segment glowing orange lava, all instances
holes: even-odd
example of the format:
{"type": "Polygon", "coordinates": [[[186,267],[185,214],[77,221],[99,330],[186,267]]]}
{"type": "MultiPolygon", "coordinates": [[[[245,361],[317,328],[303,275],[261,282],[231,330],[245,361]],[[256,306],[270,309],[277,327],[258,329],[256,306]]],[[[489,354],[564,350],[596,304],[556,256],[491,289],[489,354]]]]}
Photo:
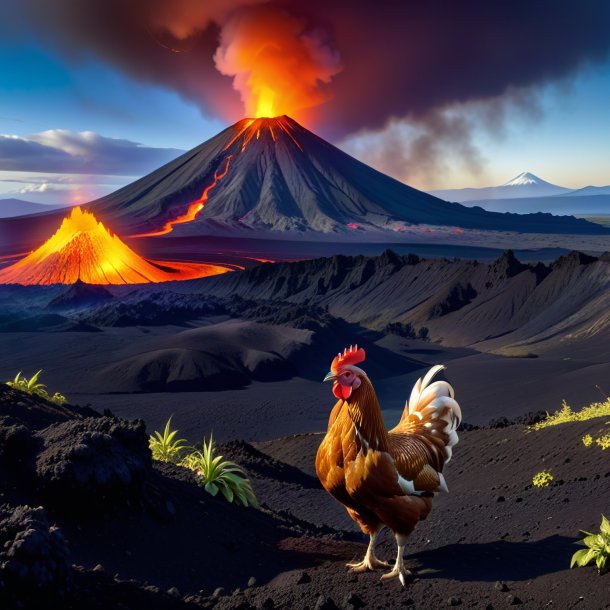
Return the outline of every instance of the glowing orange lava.
{"type": "Polygon", "coordinates": [[[339,55],[330,36],[319,27],[311,28],[305,19],[290,13],[288,6],[277,7],[267,3],[256,2],[257,6],[255,10],[234,11],[221,28],[219,46],[214,55],[214,62],[220,73],[232,77],[234,88],[239,92],[243,102],[246,116],[260,117],[275,117],[286,114],[302,119],[302,113],[325,102],[331,97],[329,86],[334,77],[341,72],[343,66],[339,55]]]}
{"type": "Polygon", "coordinates": [[[280,117],[270,118],[244,119],[240,121],[237,133],[231,141],[225,146],[224,151],[229,150],[237,142],[241,139],[241,147],[240,152],[244,152],[249,144],[254,138],[259,139],[263,131],[267,130],[270,134],[273,140],[277,141],[279,132],[286,134],[295,145],[302,151],[303,149],[292,133],[293,126],[285,115],[280,117]]]}
{"type": "Polygon", "coordinates": [[[217,169],[214,174],[214,181],[204,189],[200,198],[194,201],[189,204],[186,212],[171,220],[167,221],[160,230],[133,235],[129,237],[136,238],[160,236],[171,232],[175,224],[181,224],[191,222],[196,219],[199,214],[204,207],[209,197],[209,193],[228,172],[230,163],[233,155],[229,155],[226,159],[225,167],[220,174],[217,169]]]}
{"type": "Polygon", "coordinates": [[[89,212],[74,207],[58,229],[43,245],[14,264],[0,271],[0,284],[71,284],[79,280],[92,284],[133,284],[190,279],[223,273],[231,269],[219,265],[188,263],[151,261],[140,256],[125,244],[118,236],[113,234],[89,212]]]}

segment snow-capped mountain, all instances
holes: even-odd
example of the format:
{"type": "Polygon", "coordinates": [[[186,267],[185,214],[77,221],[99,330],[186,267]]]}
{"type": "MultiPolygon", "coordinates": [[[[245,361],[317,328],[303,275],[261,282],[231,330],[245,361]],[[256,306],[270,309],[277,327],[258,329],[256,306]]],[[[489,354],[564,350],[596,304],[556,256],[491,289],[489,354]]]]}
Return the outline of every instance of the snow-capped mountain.
{"type": "Polygon", "coordinates": [[[467,202],[503,199],[545,197],[570,193],[571,189],[552,184],[529,172],[523,172],[500,186],[477,188],[451,189],[430,191],[431,194],[447,201],[467,202]]]}

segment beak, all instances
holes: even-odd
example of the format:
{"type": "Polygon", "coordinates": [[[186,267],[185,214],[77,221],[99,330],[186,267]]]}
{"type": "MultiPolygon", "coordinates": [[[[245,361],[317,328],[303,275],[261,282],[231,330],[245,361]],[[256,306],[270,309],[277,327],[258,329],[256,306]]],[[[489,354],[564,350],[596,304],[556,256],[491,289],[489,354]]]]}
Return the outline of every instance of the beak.
{"type": "Polygon", "coordinates": [[[332,381],[330,380],[335,380],[337,376],[332,372],[328,372],[324,379],[323,378],[323,382],[332,381]]]}

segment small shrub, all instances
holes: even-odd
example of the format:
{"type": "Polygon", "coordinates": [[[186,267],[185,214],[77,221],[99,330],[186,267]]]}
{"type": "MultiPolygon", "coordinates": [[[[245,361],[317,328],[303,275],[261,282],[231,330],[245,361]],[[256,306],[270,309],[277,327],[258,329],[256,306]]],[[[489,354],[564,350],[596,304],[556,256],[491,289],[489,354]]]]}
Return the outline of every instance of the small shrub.
{"type": "Polygon", "coordinates": [[[597,439],[596,440],[596,444],[599,445],[602,450],[605,450],[610,449],[610,434],[607,434],[597,439]]]}
{"type": "Polygon", "coordinates": [[[583,408],[578,411],[573,411],[564,399],[561,409],[546,419],[531,426],[529,430],[539,430],[546,427],[566,423],[580,421],[585,421],[596,418],[610,416],[610,397],[606,401],[592,404],[583,408]]]}
{"type": "Polygon", "coordinates": [[[583,437],[582,438],[582,442],[585,447],[589,447],[593,442],[593,437],[589,434],[588,434],[583,437]]]}
{"type": "Polygon", "coordinates": [[[595,561],[599,574],[603,573],[606,569],[607,560],[610,555],[610,523],[606,517],[602,515],[602,520],[599,534],[594,534],[581,530],[586,536],[580,543],[588,547],[575,552],[572,557],[570,567],[584,567],[595,561]]]}
{"type": "Polygon", "coordinates": [[[180,465],[190,469],[197,475],[200,483],[208,493],[215,497],[220,490],[228,502],[234,501],[245,506],[258,506],[258,503],[246,474],[244,470],[232,461],[223,460],[223,456],[217,455],[213,442],[212,435],[208,444],[204,439],[202,450],[195,450],[184,457],[180,465]]]}
{"type": "Polygon", "coordinates": [[[156,431],[149,438],[149,446],[154,460],[173,463],[178,463],[181,459],[188,447],[185,439],[175,439],[179,430],[171,430],[171,415],[165,426],[163,434],[156,431]]]}
{"type": "Polygon", "coordinates": [[[26,393],[30,395],[37,396],[54,403],[58,405],[63,405],[66,401],[66,397],[56,391],[52,396],[46,391],[46,385],[38,382],[42,369],[29,379],[21,375],[21,370],[12,381],[7,381],[5,385],[26,393]]]}
{"type": "Polygon", "coordinates": [[[532,481],[533,485],[539,488],[548,487],[554,478],[550,472],[545,470],[538,473],[533,477],[532,481]]]}
{"type": "Polygon", "coordinates": [[[418,331],[418,338],[423,341],[428,341],[430,340],[429,335],[429,329],[426,327],[420,327],[418,331]]]}

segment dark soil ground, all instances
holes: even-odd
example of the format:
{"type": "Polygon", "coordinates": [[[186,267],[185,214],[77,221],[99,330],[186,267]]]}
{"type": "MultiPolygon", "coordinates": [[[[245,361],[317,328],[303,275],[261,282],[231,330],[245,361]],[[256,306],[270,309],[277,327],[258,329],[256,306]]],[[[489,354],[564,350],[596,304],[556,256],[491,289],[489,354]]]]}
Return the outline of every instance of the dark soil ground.
{"type": "MultiPolygon", "coordinates": [[[[527,433],[522,425],[464,431],[446,472],[450,493],[437,496],[431,516],[416,529],[407,548],[407,563],[414,576],[404,589],[398,581],[380,583],[378,573],[348,574],[344,564],[364,554],[365,540],[340,506],[322,490],[312,469],[321,434],[302,434],[251,445],[240,440],[221,445],[222,452],[246,468],[262,508],[241,508],[206,494],[184,468],[147,463],[142,450],[146,440],[142,425],[102,416],[86,409],[60,408],[0,386],[0,502],[17,516],[16,505],[45,506],[46,518],[35,519],[38,545],[33,548],[14,543],[33,531],[29,521],[11,528],[0,516],[0,607],[124,608],[310,608],[437,608],[455,606],[470,608],[572,608],[601,609],[610,607],[610,576],[598,576],[594,568],[568,569],[581,529],[597,531],[602,513],[609,513],[610,460],[598,446],[584,447],[582,435],[608,433],[610,425],[604,418],[527,433]],[[69,575],[47,568],[55,577],[47,588],[33,586],[25,566],[37,563],[52,566],[66,564],[69,575]],[[107,430],[105,444],[91,454],[74,446],[97,447],[94,432],[70,437],[75,429],[107,430]],[[70,548],[68,560],[53,554],[54,523],[70,548]],[[531,485],[532,476],[545,468],[555,476],[552,485],[541,490],[531,485]],[[131,479],[113,478],[122,463],[130,463],[131,479]],[[49,455],[58,456],[51,486],[48,475],[49,455]],[[53,493],[67,484],[72,491],[67,502],[53,493]],[[99,485],[99,498],[91,499],[91,485],[99,485]],[[16,562],[24,569],[11,571],[16,562]],[[94,464],[94,477],[87,468],[94,464]]],[[[391,561],[395,552],[394,542],[387,534],[380,545],[379,556],[391,561]]]]}

